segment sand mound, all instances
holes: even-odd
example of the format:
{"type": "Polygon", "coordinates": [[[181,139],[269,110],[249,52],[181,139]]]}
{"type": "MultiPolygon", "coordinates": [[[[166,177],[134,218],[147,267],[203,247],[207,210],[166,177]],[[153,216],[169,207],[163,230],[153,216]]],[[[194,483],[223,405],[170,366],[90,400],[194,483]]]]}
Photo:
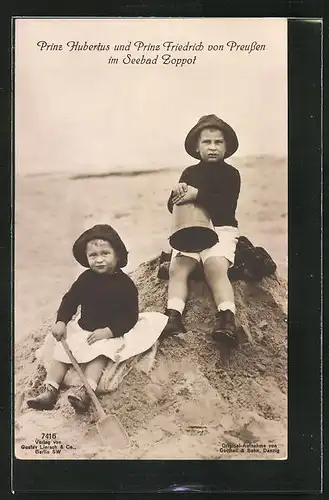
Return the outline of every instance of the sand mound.
{"type": "MultiPolygon", "coordinates": [[[[35,412],[22,405],[22,414],[16,419],[20,430],[16,450],[19,456],[31,458],[30,450],[22,451],[21,442],[29,442],[41,428],[58,429],[62,439],[79,444],[57,458],[79,457],[84,458],[183,458],[225,459],[230,458],[282,458],[286,456],[286,393],[287,387],[286,364],[287,327],[286,320],[286,283],[274,276],[257,283],[234,282],[237,311],[237,320],[244,327],[245,335],[237,349],[230,353],[220,352],[210,338],[215,309],[208,287],[203,281],[191,281],[189,299],[186,309],[185,322],[188,332],[182,336],[165,340],[150,354],[147,370],[136,369],[138,364],[131,361],[125,368],[115,391],[100,397],[101,403],[107,412],[113,411],[121,420],[132,440],[131,448],[119,452],[102,447],[95,436],[87,433],[95,419],[94,411],[82,417],[74,414],[63,391],[55,409],[50,412],[35,412]]],[[[51,323],[50,319],[15,348],[15,377],[16,393],[36,394],[46,372],[35,359],[35,351],[41,345],[51,323]]],[[[158,258],[139,266],[132,276],[139,290],[141,311],[164,311],[167,295],[167,282],[157,279],[158,258]]],[[[113,366],[103,376],[109,380],[109,371],[113,366]]]]}

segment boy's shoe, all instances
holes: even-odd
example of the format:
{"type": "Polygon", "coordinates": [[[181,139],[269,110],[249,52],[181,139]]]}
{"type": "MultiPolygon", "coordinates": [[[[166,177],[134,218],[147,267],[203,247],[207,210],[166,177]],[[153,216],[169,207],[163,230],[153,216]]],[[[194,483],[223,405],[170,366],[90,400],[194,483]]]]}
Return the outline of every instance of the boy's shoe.
{"type": "Polygon", "coordinates": [[[168,317],[169,318],[167,323],[161,335],[161,338],[166,338],[170,336],[175,335],[186,332],[186,330],[183,325],[182,321],[182,317],[181,313],[176,310],[172,309],[166,309],[165,313],[168,317]]]}
{"type": "Polygon", "coordinates": [[[236,332],[235,317],[232,311],[228,310],[224,310],[217,313],[216,317],[215,324],[212,334],[213,339],[217,342],[224,343],[232,347],[236,347],[238,343],[237,335],[236,332]]]}
{"type": "Polygon", "coordinates": [[[76,411],[78,413],[85,413],[89,408],[91,399],[84,386],[80,386],[74,393],[68,395],[68,399],[70,403],[76,411]]]}
{"type": "Polygon", "coordinates": [[[54,407],[58,398],[58,390],[50,384],[45,384],[44,392],[35,398],[27,400],[28,407],[38,410],[52,410],[54,407]]]}

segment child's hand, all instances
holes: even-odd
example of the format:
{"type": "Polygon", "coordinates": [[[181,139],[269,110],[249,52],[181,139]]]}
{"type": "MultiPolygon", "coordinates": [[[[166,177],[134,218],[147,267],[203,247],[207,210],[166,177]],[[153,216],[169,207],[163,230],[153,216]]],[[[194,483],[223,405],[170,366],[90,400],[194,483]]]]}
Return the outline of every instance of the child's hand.
{"type": "Polygon", "coordinates": [[[105,328],[98,329],[91,333],[90,334],[87,338],[87,343],[90,345],[99,340],[113,338],[113,334],[109,328],[107,327],[105,328]]]}
{"type": "Polygon", "coordinates": [[[172,203],[175,204],[183,197],[187,190],[188,186],[186,183],[180,183],[172,189],[172,203]]]}
{"type": "Polygon", "coordinates": [[[192,186],[188,185],[185,194],[181,197],[180,197],[176,203],[177,205],[181,205],[181,204],[193,201],[196,199],[198,193],[198,189],[192,186]]]}
{"type": "Polygon", "coordinates": [[[52,328],[52,333],[56,340],[59,341],[66,338],[66,325],[64,322],[58,321],[52,328]]]}

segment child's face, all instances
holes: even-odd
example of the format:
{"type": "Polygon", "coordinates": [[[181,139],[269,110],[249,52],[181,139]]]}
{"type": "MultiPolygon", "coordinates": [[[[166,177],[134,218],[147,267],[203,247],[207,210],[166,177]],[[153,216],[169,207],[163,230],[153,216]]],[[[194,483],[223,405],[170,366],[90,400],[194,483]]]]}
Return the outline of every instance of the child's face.
{"type": "Polygon", "coordinates": [[[196,150],[200,155],[202,161],[209,162],[215,162],[223,159],[225,155],[226,151],[226,145],[224,135],[222,131],[217,129],[211,128],[206,128],[201,131],[197,144],[196,150]]]}
{"type": "Polygon", "coordinates": [[[95,272],[99,274],[113,274],[117,267],[118,259],[116,254],[111,244],[107,241],[99,239],[89,241],[87,244],[86,249],[86,254],[89,265],[91,269],[95,272]]]}

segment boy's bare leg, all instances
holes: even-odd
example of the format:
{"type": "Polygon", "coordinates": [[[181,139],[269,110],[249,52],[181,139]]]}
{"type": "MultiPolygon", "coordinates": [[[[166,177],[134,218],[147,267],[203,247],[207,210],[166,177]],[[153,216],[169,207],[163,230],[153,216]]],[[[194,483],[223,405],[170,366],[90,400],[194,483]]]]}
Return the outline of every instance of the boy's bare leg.
{"type": "MultiPolygon", "coordinates": [[[[98,383],[100,379],[108,360],[105,356],[101,355],[86,364],[84,373],[92,389],[96,391],[98,383]]],[[[78,413],[83,413],[87,411],[89,407],[91,399],[89,395],[84,386],[82,386],[76,390],[72,393],[68,395],[68,399],[71,404],[78,413]]]]}
{"type": "Polygon", "coordinates": [[[49,383],[55,387],[58,388],[59,386],[63,380],[68,370],[71,365],[66,363],[62,363],[62,362],[56,360],[52,360],[49,368],[45,382],[45,383],[49,383]]]}
{"type": "Polygon", "coordinates": [[[163,338],[185,332],[185,329],[182,322],[182,315],[188,295],[188,278],[190,274],[195,268],[197,264],[197,260],[191,257],[183,255],[177,255],[172,259],[169,270],[168,298],[166,314],[168,315],[168,322],[162,333],[162,338],[163,338]]]}
{"type": "Polygon", "coordinates": [[[211,290],[217,307],[221,304],[225,302],[229,302],[234,304],[234,294],[233,289],[228,277],[229,261],[224,257],[210,257],[204,261],[204,272],[206,280],[211,290]]]}
{"type": "Polygon", "coordinates": [[[106,356],[101,355],[96,358],[90,361],[86,366],[85,371],[84,373],[93,390],[96,390],[97,386],[102,374],[105,367],[108,361],[108,357],[107,359],[106,356]]]}
{"type": "MultiPolygon", "coordinates": [[[[173,307],[170,307],[170,302],[175,299],[179,299],[181,301],[185,304],[187,299],[188,293],[188,278],[191,273],[195,268],[197,264],[196,260],[190,257],[182,255],[177,255],[170,263],[169,273],[168,296],[168,309],[173,307]]],[[[178,312],[182,312],[182,310],[178,312]]]]}
{"type": "Polygon", "coordinates": [[[204,261],[204,272],[206,280],[212,292],[214,300],[216,304],[218,312],[216,316],[216,320],[212,334],[214,339],[219,342],[223,342],[227,343],[231,346],[237,346],[237,341],[235,319],[235,311],[234,292],[227,273],[229,266],[229,261],[223,257],[210,257],[204,261]]]}

